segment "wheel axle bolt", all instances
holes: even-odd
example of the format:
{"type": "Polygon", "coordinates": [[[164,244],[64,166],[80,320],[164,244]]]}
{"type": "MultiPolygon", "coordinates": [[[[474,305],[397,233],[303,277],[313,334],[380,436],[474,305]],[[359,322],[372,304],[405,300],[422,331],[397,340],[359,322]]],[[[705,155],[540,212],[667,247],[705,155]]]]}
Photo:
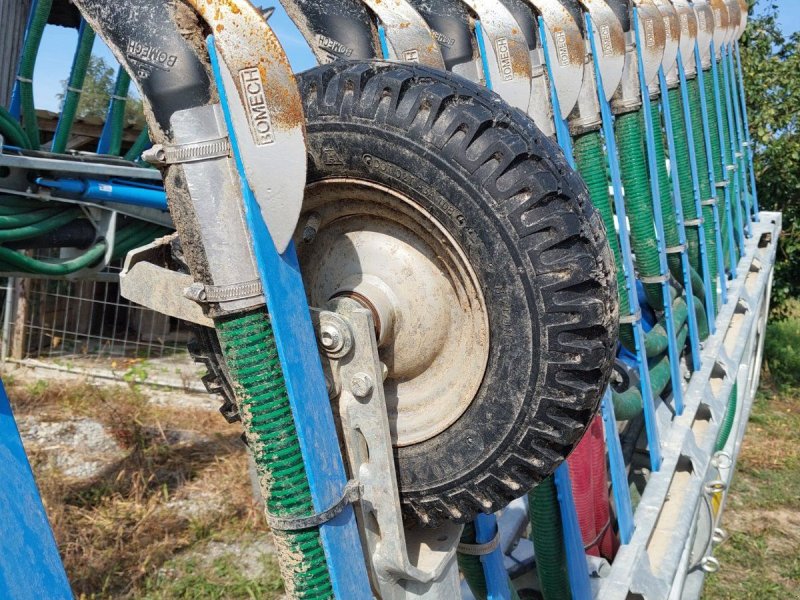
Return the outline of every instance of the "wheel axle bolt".
{"type": "Polygon", "coordinates": [[[344,338],[340,330],[332,324],[326,324],[321,327],[320,334],[320,341],[322,346],[328,353],[333,353],[340,351],[344,345],[344,338]]]}
{"type": "Polygon", "coordinates": [[[371,377],[365,373],[358,373],[351,378],[351,390],[354,396],[358,398],[365,398],[373,391],[374,383],[371,377]]]}

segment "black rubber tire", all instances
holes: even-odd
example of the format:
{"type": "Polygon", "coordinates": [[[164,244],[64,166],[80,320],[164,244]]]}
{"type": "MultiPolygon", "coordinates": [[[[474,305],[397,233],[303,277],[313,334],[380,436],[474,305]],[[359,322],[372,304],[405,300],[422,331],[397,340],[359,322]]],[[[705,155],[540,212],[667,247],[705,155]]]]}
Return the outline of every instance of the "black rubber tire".
{"type": "Polygon", "coordinates": [[[570,169],[557,145],[542,134],[524,114],[504,103],[498,96],[459,77],[426,68],[378,62],[339,62],[317,68],[297,76],[306,108],[310,183],[349,176],[397,189],[433,215],[461,245],[479,279],[489,314],[490,355],[484,380],[475,399],[458,421],[433,439],[396,450],[396,463],[405,516],[430,526],[442,520],[471,521],[478,512],[494,512],[524,494],[555,470],[571,452],[596,412],[610,376],[618,327],[618,308],[614,263],[600,216],[592,208],[583,181],[570,169]]]}
{"type": "Polygon", "coordinates": [[[479,512],[493,512],[534,487],[566,458],[595,414],[611,373],[618,326],[618,309],[614,263],[601,218],[592,208],[582,179],[569,168],[559,148],[522,113],[508,106],[494,94],[453,75],[425,68],[374,63],[331,63],[298,76],[305,107],[309,155],[309,184],[331,177],[350,177],[376,182],[400,191],[429,211],[463,247],[481,283],[488,311],[491,338],[489,363],[481,388],[465,414],[442,434],[422,443],[398,449],[396,458],[404,511],[425,524],[445,519],[469,521],[479,512]]]}

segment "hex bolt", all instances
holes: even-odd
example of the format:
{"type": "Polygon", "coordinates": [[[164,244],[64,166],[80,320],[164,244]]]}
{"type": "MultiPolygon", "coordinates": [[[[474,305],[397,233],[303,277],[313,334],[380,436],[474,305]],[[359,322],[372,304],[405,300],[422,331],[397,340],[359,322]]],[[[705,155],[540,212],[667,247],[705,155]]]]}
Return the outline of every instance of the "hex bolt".
{"type": "Polygon", "coordinates": [[[314,212],[310,214],[303,229],[302,238],[304,243],[312,243],[315,239],[321,222],[321,218],[319,214],[314,212]]]}
{"type": "Polygon", "coordinates": [[[356,398],[366,398],[372,391],[374,387],[374,383],[371,377],[366,373],[361,372],[354,375],[351,380],[351,391],[356,398]]]}
{"type": "Polygon", "coordinates": [[[323,348],[329,353],[335,353],[341,350],[344,345],[344,337],[339,329],[334,324],[327,323],[322,325],[320,331],[320,341],[323,348]]]}

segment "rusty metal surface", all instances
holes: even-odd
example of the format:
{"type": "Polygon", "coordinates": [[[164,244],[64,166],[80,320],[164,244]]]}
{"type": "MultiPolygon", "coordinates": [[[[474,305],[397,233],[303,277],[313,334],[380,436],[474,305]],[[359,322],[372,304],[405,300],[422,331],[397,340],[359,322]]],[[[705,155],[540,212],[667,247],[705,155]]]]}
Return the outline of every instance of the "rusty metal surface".
{"type": "Polygon", "coordinates": [[[511,105],[524,111],[528,111],[531,95],[532,65],[526,38],[512,13],[498,0],[461,0],[476,13],[480,21],[487,43],[485,47],[488,55],[486,60],[493,89],[511,105]]]}
{"type": "Polygon", "coordinates": [[[664,20],[660,11],[652,0],[635,0],[638,10],[640,33],[643,46],[641,50],[644,67],[645,82],[650,85],[657,80],[658,72],[661,67],[667,41],[667,34],[664,20]]]}
{"type": "Polygon", "coordinates": [[[419,13],[405,0],[361,0],[365,5],[377,15],[383,26],[386,37],[389,54],[389,59],[396,61],[418,63],[445,71],[445,63],[437,40],[433,32],[419,13]]]}
{"type": "MultiPolygon", "coordinates": [[[[625,34],[621,23],[613,11],[604,0],[580,0],[582,6],[591,17],[596,48],[601,50],[598,60],[602,76],[605,96],[610,100],[613,96],[621,80],[625,63],[625,53],[626,49],[625,34]]],[[[590,78],[593,82],[595,76],[591,74],[590,78]]],[[[584,86],[588,84],[584,76],[584,86]]]]}
{"type": "Polygon", "coordinates": [[[726,44],[729,44],[738,39],[742,18],[742,12],[739,4],[739,0],[724,0],[728,9],[729,19],[728,34],[726,37],[726,44]]]}
{"type": "Polygon", "coordinates": [[[561,108],[562,117],[566,119],[577,104],[583,81],[586,52],[581,26],[575,19],[569,8],[557,0],[527,0],[542,18],[545,25],[545,41],[551,61],[551,69],[561,108]]]}
{"type": "Polygon", "coordinates": [[[748,23],[749,11],[749,6],[747,0],[739,0],[739,5],[741,13],[741,18],[739,30],[737,36],[737,40],[743,35],[748,23]]]}
{"type": "Polygon", "coordinates": [[[713,24],[714,28],[713,37],[714,45],[718,56],[720,56],[720,51],[722,47],[726,42],[728,37],[728,29],[730,25],[730,19],[727,5],[724,0],[709,0],[708,3],[710,7],[713,18],[713,24]]]}
{"type": "MultiPolygon", "coordinates": [[[[711,43],[714,38],[714,31],[715,27],[713,10],[710,4],[704,0],[695,0],[692,4],[697,20],[697,40],[700,51],[701,64],[700,67],[705,70],[711,67],[711,43]]],[[[719,48],[715,42],[716,52],[719,52],[719,48]]]]}
{"type": "Polygon", "coordinates": [[[679,17],[677,10],[669,0],[653,0],[653,2],[661,13],[665,28],[666,38],[666,43],[663,57],[662,58],[662,66],[665,73],[669,72],[677,62],[677,55],[679,50],[681,33],[679,17]]]}
{"type": "Polygon", "coordinates": [[[184,0],[195,9],[208,25],[222,60],[223,81],[232,105],[231,110],[246,174],[278,252],[283,253],[290,243],[302,206],[305,185],[306,161],[304,118],[301,99],[291,67],[278,39],[257,8],[245,0],[184,0]]]}
{"type": "MultiPolygon", "coordinates": [[[[698,41],[698,27],[697,16],[694,10],[687,0],[672,0],[672,4],[678,13],[680,28],[680,36],[679,51],[684,67],[688,73],[694,73],[696,70],[695,47],[695,42],[698,41]]],[[[677,63],[673,68],[666,73],[668,85],[677,85],[679,78],[677,70],[677,63]]],[[[706,43],[706,54],[708,54],[709,43],[706,43]]],[[[701,45],[700,50],[702,56],[703,49],[701,45]]]]}

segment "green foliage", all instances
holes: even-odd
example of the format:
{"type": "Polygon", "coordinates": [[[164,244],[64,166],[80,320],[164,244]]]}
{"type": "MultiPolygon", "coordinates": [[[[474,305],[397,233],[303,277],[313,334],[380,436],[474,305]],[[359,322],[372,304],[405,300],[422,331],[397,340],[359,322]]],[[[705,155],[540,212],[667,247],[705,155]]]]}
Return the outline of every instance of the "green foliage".
{"type": "Polygon", "coordinates": [[[784,232],[779,253],[774,290],[775,305],[779,312],[786,299],[800,297],[800,230],[796,225],[800,216],[800,76],[800,32],[786,37],[778,24],[778,7],[774,4],[762,0],[756,3],[756,16],[752,18],[742,41],[742,57],[750,126],[756,150],[756,175],[761,209],[783,211],[784,232]]]}
{"type": "Polygon", "coordinates": [[[768,323],[765,345],[765,359],[770,373],[775,383],[781,386],[789,386],[800,387],[800,317],[789,317],[782,320],[773,320],[768,323]]]}
{"type": "MultiPolygon", "coordinates": [[[[76,118],[89,118],[94,117],[105,120],[111,96],[114,90],[117,73],[115,69],[108,65],[102,57],[92,56],[89,63],[76,118]]],[[[126,106],[126,122],[135,122],[139,127],[143,127],[145,123],[143,113],[142,99],[129,95],[126,106]]],[[[63,82],[65,91],[57,95],[59,102],[63,103],[66,90],[67,80],[63,82]]]]}

